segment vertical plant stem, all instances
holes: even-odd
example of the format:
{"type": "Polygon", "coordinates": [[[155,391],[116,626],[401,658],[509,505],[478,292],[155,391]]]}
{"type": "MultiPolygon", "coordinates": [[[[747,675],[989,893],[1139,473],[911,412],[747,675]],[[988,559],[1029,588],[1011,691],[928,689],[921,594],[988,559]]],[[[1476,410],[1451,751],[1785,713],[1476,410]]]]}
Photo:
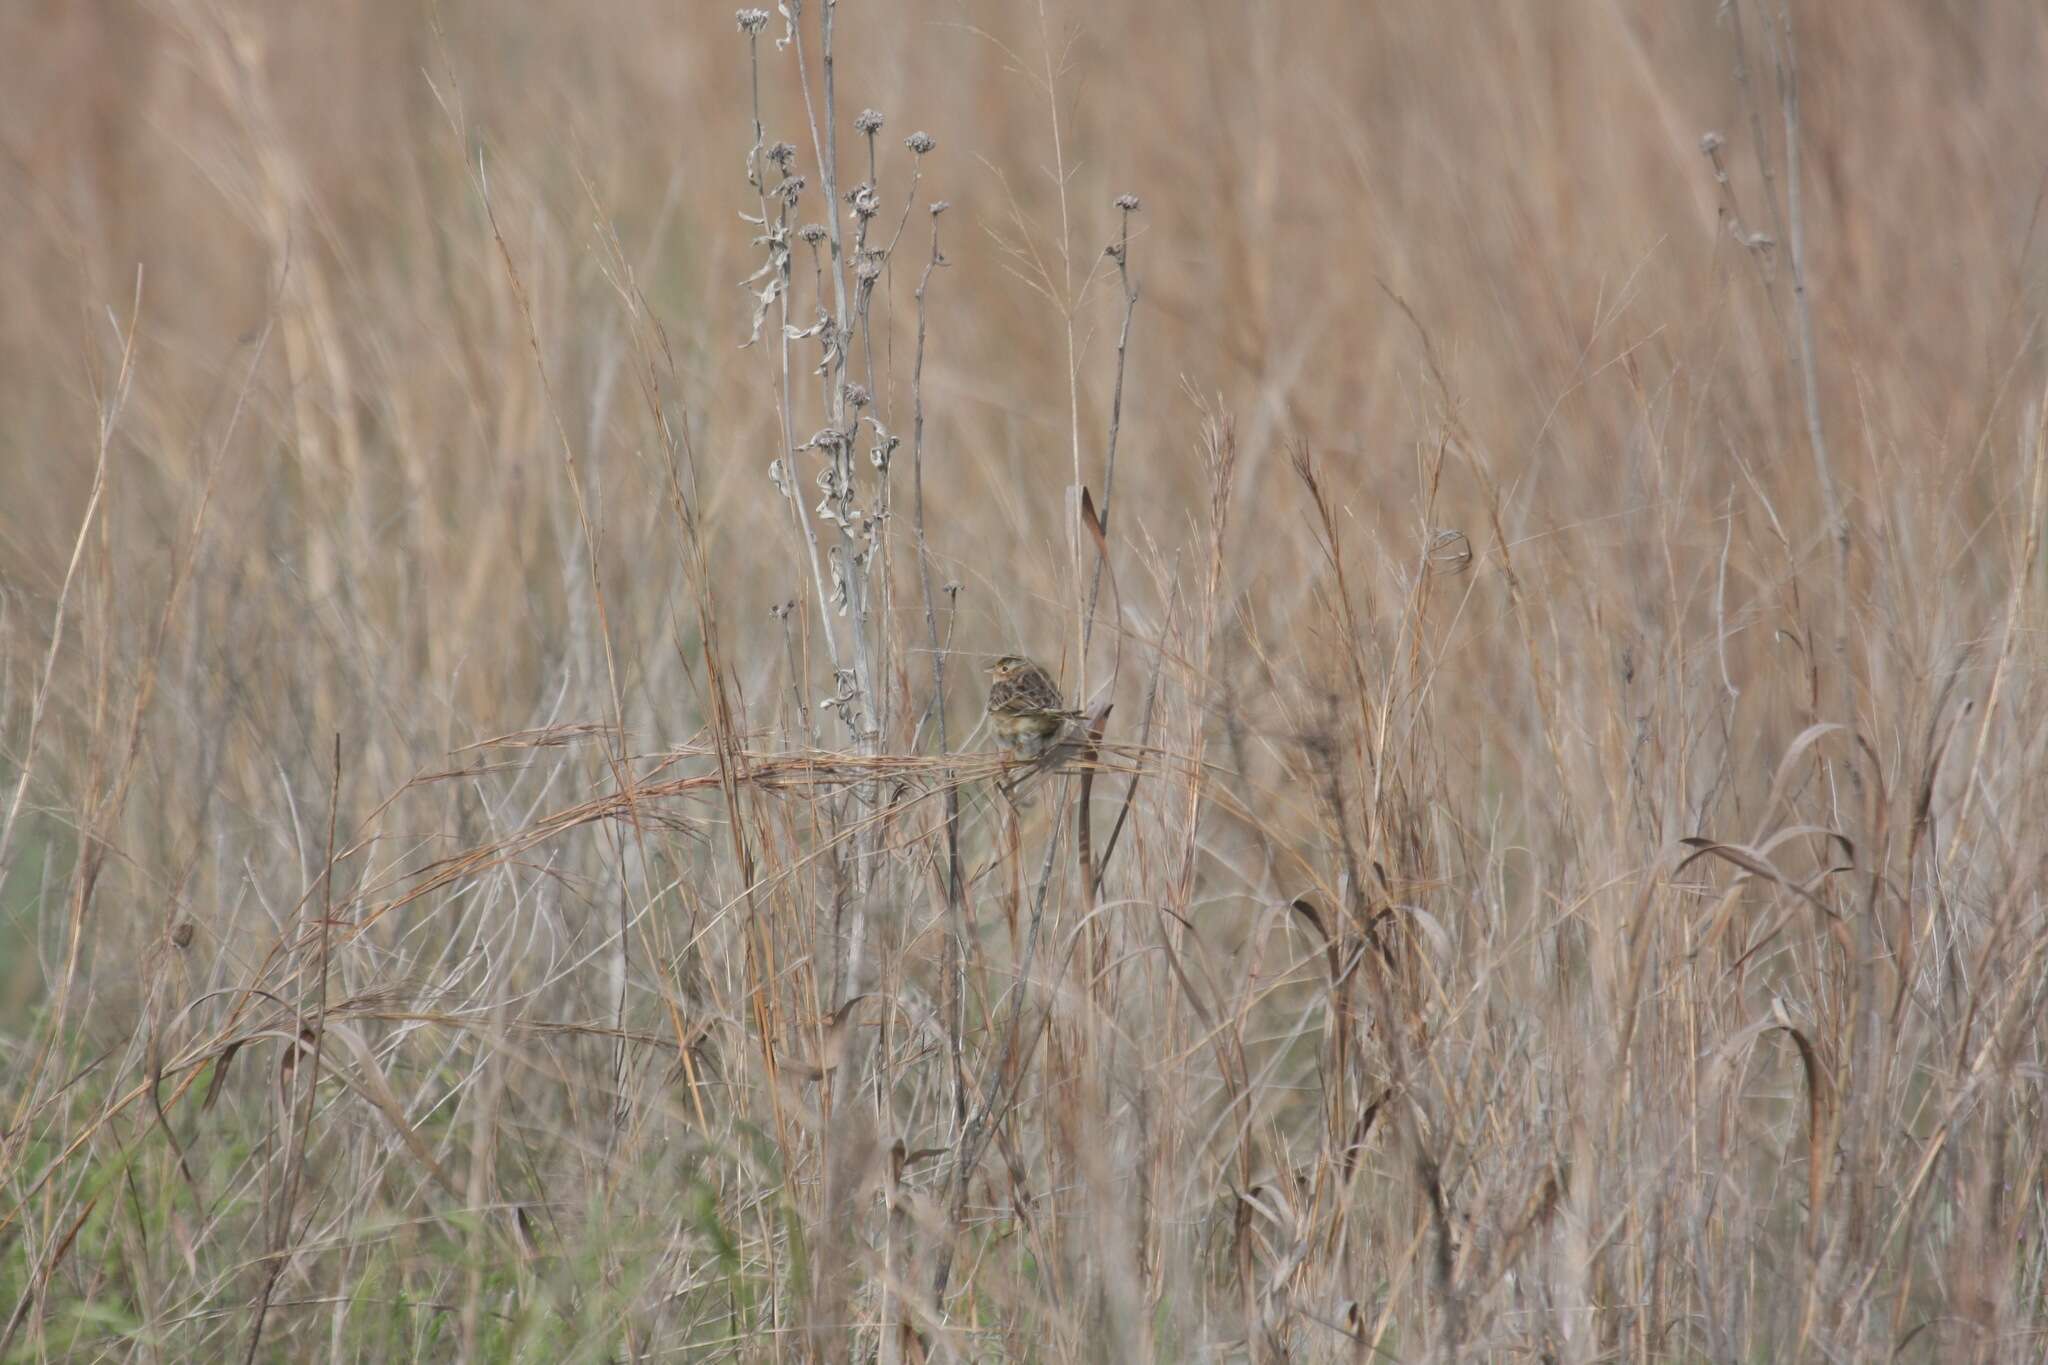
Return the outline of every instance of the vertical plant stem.
{"type": "MultiPolygon", "coordinates": [[[[1120,239],[1112,248],[1124,294],[1125,306],[1117,346],[1117,355],[1107,436],[1102,496],[1099,508],[1099,522],[1105,537],[1109,530],[1126,369],[1127,351],[1139,290],[1129,271],[1130,218],[1137,201],[1127,195],[1117,203],[1121,213],[1120,239]]],[[[1084,659],[1090,644],[1106,561],[1099,557],[1092,574],[1084,617],[1082,645],[1084,659]]]]}
{"type": "MultiPolygon", "coordinates": [[[[913,513],[928,647],[931,657],[933,694],[931,704],[941,755],[951,753],[946,713],[946,658],[937,627],[924,494],[925,416],[922,377],[925,354],[928,288],[935,269],[945,263],[939,240],[939,218],[943,205],[933,206],[930,253],[916,291],[916,338],[911,381],[912,413],[913,513]]],[[[965,1092],[962,1032],[966,938],[959,839],[959,781],[948,780],[944,794],[945,891],[948,918],[942,992],[942,1009],[953,1074],[954,1122],[956,1129],[965,1121],[965,1092]]]]}

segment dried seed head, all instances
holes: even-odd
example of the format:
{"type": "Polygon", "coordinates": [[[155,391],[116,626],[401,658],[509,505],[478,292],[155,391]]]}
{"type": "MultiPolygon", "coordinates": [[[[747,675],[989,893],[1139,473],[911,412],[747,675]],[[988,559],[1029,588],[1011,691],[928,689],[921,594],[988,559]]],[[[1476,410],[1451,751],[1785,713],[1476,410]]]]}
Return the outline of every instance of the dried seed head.
{"type": "Polygon", "coordinates": [[[1700,138],[1699,146],[1702,153],[1711,156],[1720,151],[1725,145],[1725,138],[1717,131],[1709,131],[1700,138]]]}
{"type": "Polygon", "coordinates": [[[1428,547],[1426,559],[1426,571],[1434,573],[1458,573],[1469,567],[1473,561],[1473,551],[1468,537],[1461,531],[1454,528],[1444,528],[1435,532],[1428,547]]]}
{"type": "Polygon", "coordinates": [[[807,181],[803,175],[790,175],[783,179],[774,189],[773,194],[784,203],[791,206],[796,204],[807,181]]]}
{"type": "Polygon", "coordinates": [[[929,207],[929,211],[934,217],[947,211],[950,207],[950,202],[945,200],[940,200],[932,203],[929,207]]]}
{"type": "Polygon", "coordinates": [[[915,155],[921,156],[933,150],[936,144],[933,138],[920,130],[905,139],[905,146],[915,155]]]}
{"type": "MultiPolygon", "coordinates": [[[[830,546],[829,555],[832,583],[831,601],[838,615],[846,615],[849,605],[849,589],[844,559],[839,546],[830,546]]],[[[850,673],[846,670],[840,670],[842,688],[847,689],[840,697],[822,700],[820,706],[842,706],[852,699],[850,673]]]]}
{"type": "Polygon", "coordinates": [[[1141,201],[1136,195],[1127,193],[1118,196],[1114,202],[1116,207],[1126,213],[1133,213],[1141,211],[1142,206],[1141,201]]]}
{"type": "Polygon", "coordinates": [[[858,280],[865,282],[875,280],[882,274],[886,261],[886,253],[875,250],[862,250],[856,254],[854,262],[855,275],[858,280]]]}
{"type": "Polygon", "coordinates": [[[849,382],[844,387],[843,393],[846,403],[857,409],[867,406],[872,397],[866,387],[856,382],[849,382]]]}
{"type": "Polygon", "coordinates": [[[884,124],[884,116],[878,111],[867,107],[853,120],[856,131],[871,135],[880,130],[884,124]]]}
{"type": "Polygon", "coordinates": [[[737,11],[735,16],[738,29],[750,34],[757,34],[764,29],[770,17],[767,10],[759,8],[742,8],[737,11]]]}
{"type": "Polygon", "coordinates": [[[1775,238],[1768,233],[1760,231],[1752,232],[1745,229],[1738,219],[1728,216],[1726,220],[1730,234],[1742,247],[1755,252],[1766,253],[1774,249],[1776,243],[1775,238]]]}
{"type": "Polygon", "coordinates": [[[814,223],[805,225],[799,229],[798,235],[802,241],[814,247],[824,240],[827,235],[827,230],[823,225],[814,223]]]}
{"type": "Polygon", "coordinates": [[[181,949],[187,948],[192,942],[195,930],[192,922],[188,920],[177,924],[171,934],[171,941],[174,947],[181,949]]]}
{"type": "Polygon", "coordinates": [[[785,172],[793,165],[796,149],[789,142],[779,141],[769,146],[763,153],[767,160],[785,172]]]}

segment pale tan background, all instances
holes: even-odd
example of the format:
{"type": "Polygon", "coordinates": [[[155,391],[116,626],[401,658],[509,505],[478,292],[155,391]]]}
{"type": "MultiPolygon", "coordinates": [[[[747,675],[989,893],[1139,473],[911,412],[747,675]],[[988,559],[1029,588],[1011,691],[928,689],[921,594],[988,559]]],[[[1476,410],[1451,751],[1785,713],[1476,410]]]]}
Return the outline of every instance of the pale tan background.
{"type": "MultiPolygon", "coordinates": [[[[2040,1353],[2040,1052],[2043,690],[2037,516],[2048,24],[2035,0],[1792,4],[1817,402],[1852,538],[1839,572],[1810,450],[1789,253],[1767,205],[1787,171],[1771,15],[1747,6],[1748,93],[1723,7],[1712,2],[844,3],[838,8],[841,159],[859,162],[852,113],[881,109],[883,224],[903,211],[914,129],[937,138],[875,314],[880,400],[903,433],[929,201],[950,200],[928,312],[926,496],[935,576],[959,584],[951,739],[979,720],[978,657],[1021,647],[1077,680],[1072,481],[1099,491],[1121,298],[1101,253],[1131,192],[1139,285],[1110,537],[1124,614],[1086,662],[1097,685],[1118,661],[1111,739],[1135,742],[1154,677],[1168,770],[1206,743],[1212,784],[1156,778],[1118,857],[1114,950],[1143,977],[1028,1063],[1016,1120],[953,1228],[945,1156],[914,1169],[917,1256],[959,1250],[943,1326],[901,1308],[882,1205],[832,1203],[892,1140],[956,1152],[948,1073],[915,1028],[874,1042],[897,1086],[854,1137],[824,1121],[817,1087],[767,1076],[722,805],[677,803],[652,852],[584,830],[385,920],[333,970],[459,1199],[429,1184],[360,1091],[324,1090],[302,1243],[261,1342],[277,1358],[744,1356],[898,1350],[901,1319],[962,1353],[1352,1359],[1346,1321],[1393,1358],[1857,1358],[2019,1359],[2040,1353]],[[1355,1175],[1343,1145],[1397,1065],[1379,997],[1339,1015],[1297,895],[1334,923],[1366,879],[1437,932],[1401,962],[1418,1058],[1355,1175]],[[619,1081],[606,929],[627,903],[652,927],[719,911],[673,979],[638,938],[626,1033],[654,1041],[619,1081]],[[1227,537],[1212,591],[1202,411],[1233,413],[1239,448],[1227,537]],[[1771,845],[1799,894],[1723,860],[1674,870],[1681,837],[1751,842],[1801,824],[1841,832],[1771,845]],[[1287,444],[1314,451],[1345,559],[1343,588],[1287,444]],[[546,1225],[534,1262],[477,1233],[517,1204],[546,1225]],[[1417,574],[1437,531],[1462,532],[1474,562],[1417,574]],[[1456,1223],[1433,1219],[1421,1159],[1442,1162],[1456,1223]]],[[[813,604],[765,469],[779,453],[772,354],[744,348],[753,269],[746,44],[721,4],[19,0],[0,8],[0,803],[12,799],[44,677],[48,695],[0,896],[0,1012],[9,1108],[0,1313],[21,1308],[11,1347],[57,1358],[239,1358],[249,1342],[279,1175],[275,1040],[202,1112],[195,1090],[170,1109],[204,1194],[192,1193],[134,1088],[167,1056],[172,1086],[220,1063],[227,998],[276,976],[285,924],[321,888],[335,736],[344,749],[337,898],[387,902],[427,860],[496,844],[617,779],[589,747],[503,753],[504,771],[388,796],[507,731],[615,719],[643,756],[698,737],[709,719],[695,597],[605,240],[608,225],[673,353],[670,418],[689,424],[729,684],[759,751],[793,747],[825,670],[794,678],[777,603],[813,604]],[[133,362],[90,532],[78,536],[129,327],[133,362]],[[606,610],[600,622],[563,445],[584,481],[606,610]],[[132,1218],[92,1201],[132,1169],[132,1218]]],[[[768,797],[746,819],[783,952],[777,1055],[816,1056],[830,1009],[802,964],[845,906],[812,806],[768,797]]],[[[971,1074],[995,1066],[1020,940],[1009,878],[1033,879],[1049,820],[1033,806],[1013,864],[975,797],[971,1074]]],[[[942,994],[928,801],[901,832],[871,962],[908,1017],[942,994]]],[[[903,453],[897,458],[892,753],[934,752],[903,453]]],[[[819,187],[792,62],[763,41],[765,120],[819,187]]]]}

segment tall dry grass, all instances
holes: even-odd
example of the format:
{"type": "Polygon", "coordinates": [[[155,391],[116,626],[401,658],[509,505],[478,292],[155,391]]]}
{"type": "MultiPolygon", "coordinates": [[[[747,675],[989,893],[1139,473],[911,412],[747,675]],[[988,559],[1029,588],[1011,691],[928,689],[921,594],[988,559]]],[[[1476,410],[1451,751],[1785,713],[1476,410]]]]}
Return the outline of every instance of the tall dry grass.
{"type": "Polygon", "coordinates": [[[0,1038],[0,1357],[10,1359],[2028,1360],[2044,1353],[2044,1072],[2043,312],[2048,33],[2034,4],[1384,6],[809,4],[750,33],[722,8],[77,1],[0,12],[0,1038]],[[1056,768],[1006,771],[980,725],[981,661],[1020,648],[1057,667],[1091,717],[1056,768]]]}

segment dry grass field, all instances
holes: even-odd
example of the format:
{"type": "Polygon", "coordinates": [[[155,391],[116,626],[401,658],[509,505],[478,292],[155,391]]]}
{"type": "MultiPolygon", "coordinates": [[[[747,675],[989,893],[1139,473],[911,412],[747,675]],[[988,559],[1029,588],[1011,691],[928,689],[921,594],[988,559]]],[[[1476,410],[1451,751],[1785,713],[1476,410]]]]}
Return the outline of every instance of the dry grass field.
{"type": "Polygon", "coordinates": [[[2035,1361],[2048,1346],[2048,693],[2043,521],[2048,509],[2048,22],[2036,0],[1684,0],[1672,3],[792,0],[753,15],[698,1],[13,0],[0,33],[0,1361],[2035,1361]],[[982,711],[991,660],[1037,658],[1083,715],[1048,759],[1007,761],[982,711]]]}

